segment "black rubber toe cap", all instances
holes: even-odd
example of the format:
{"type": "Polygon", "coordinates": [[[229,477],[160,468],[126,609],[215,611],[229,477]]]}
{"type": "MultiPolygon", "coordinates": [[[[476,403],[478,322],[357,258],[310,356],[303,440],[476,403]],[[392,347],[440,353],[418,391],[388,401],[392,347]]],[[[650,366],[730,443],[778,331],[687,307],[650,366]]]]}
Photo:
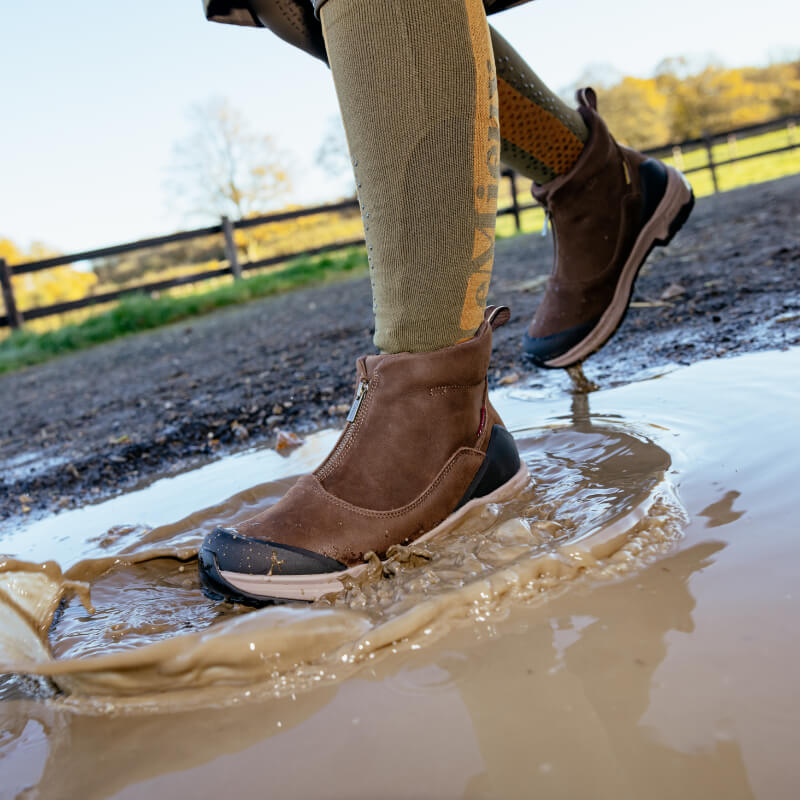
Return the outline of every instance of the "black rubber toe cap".
{"type": "Polygon", "coordinates": [[[544,337],[532,337],[526,332],[523,338],[523,345],[524,353],[538,366],[547,367],[547,362],[564,354],[582,341],[593,329],[598,321],[594,320],[544,337]]]}
{"type": "Polygon", "coordinates": [[[216,528],[211,534],[207,535],[200,549],[200,560],[210,562],[212,558],[219,570],[248,574],[302,575],[317,574],[342,571],[348,567],[339,561],[309,550],[250,537],[240,534],[234,529],[216,528]]]}

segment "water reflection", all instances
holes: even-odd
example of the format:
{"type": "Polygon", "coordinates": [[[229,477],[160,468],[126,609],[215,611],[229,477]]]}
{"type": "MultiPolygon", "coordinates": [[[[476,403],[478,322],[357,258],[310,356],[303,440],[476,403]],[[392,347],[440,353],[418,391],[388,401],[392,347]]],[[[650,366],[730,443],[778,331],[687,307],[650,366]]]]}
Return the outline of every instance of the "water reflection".
{"type": "MultiPolygon", "coordinates": [[[[331,686],[302,696],[232,707],[133,718],[77,715],[29,702],[1,706],[0,715],[35,720],[35,728],[27,728],[30,742],[46,730],[49,749],[12,748],[2,773],[17,777],[42,775],[37,788],[42,797],[105,797],[128,786],[236,756],[232,763],[258,769],[276,796],[298,797],[308,782],[296,775],[309,751],[270,743],[277,737],[288,742],[320,742],[317,760],[342,746],[341,766],[326,774],[318,796],[371,797],[368,788],[398,786],[397,796],[423,796],[433,786],[448,786],[448,796],[485,797],[699,798],[714,795],[736,798],[753,797],[737,740],[716,741],[707,748],[684,752],[660,742],[657,729],[642,729],[640,721],[648,708],[654,672],[667,654],[669,631],[692,631],[695,602],[688,588],[691,576],[706,569],[724,545],[709,541],[687,549],[642,571],[635,579],[640,589],[632,595],[630,583],[599,586],[558,599],[546,607],[519,612],[496,627],[494,637],[478,643],[465,631],[447,641],[446,650],[405,654],[362,676],[384,688],[377,695],[367,684],[356,690],[356,697],[382,697],[377,713],[331,686]],[[427,741],[432,730],[445,734],[411,765],[407,761],[409,724],[427,741]],[[359,747],[358,788],[352,785],[353,774],[352,747],[359,747]],[[370,751],[395,753],[395,759],[372,759],[370,751]],[[470,730],[465,730],[459,703],[467,711],[470,730]],[[76,769],[75,764],[94,764],[91,770],[76,769]],[[437,664],[435,680],[431,680],[430,663],[437,664]],[[392,691],[400,682],[407,688],[401,692],[392,691]]],[[[192,790],[202,792],[204,770],[199,770],[192,790]]]]}
{"type": "Polygon", "coordinates": [[[706,527],[709,528],[721,526],[734,522],[743,516],[746,512],[745,510],[737,511],[733,510],[733,505],[741,495],[740,491],[727,491],[721,499],[709,505],[699,512],[698,516],[707,517],[706,527]]]}
{"type": "Polygon", "coordinates": [[[740,748],[736,740],[710,742],[708,749],[685,753],[660,742],[657,730],[641,730],[640,720],[649,707],[653,675],[667,654],[669,631],[692,632],[695,601],[689,589],[690,576],[709,567],[724,544],[706,541],[645,569],[636,579],[637,592],[616,584],[586,591],[579,601],[557,602],[548,609],[548,619],[518,635],[502,635],[491,642],[491,658],[476,661],[459,682],[459,692],[472,717],[486,771],[472,780],[467,796],[534,796],[555,797],[661,798],[719,796],[742,798],[752,796],[740,748]],[[507,795],[497,786],[503,775],[513,775],[517,791],[507,795]],[[573,639],[565,646],[557,641],[564,631],[573,639]],[[496,671],[503,664],[501,680],[496,671]]]}

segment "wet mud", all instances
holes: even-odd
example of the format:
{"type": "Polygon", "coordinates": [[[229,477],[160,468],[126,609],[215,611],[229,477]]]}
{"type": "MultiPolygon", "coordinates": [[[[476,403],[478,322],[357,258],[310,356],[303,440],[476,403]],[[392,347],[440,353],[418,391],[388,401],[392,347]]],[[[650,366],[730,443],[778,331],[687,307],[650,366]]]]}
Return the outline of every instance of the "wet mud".
{"type": "MultiPolygon", "coordinates": [[[[368,659],[440,637],[455,624],[505,614],[513,602],[538,600],[573,580],[616,576],[664,551],[680,534],[685,517],[665,474],[670,462],[668,454],[650,439],[622,427],[594,423],[576,399],[573,421],[529,432],[518,443],[536,479],[513,501],[481,508],[448,535],[423,547],[397,547],[384,565],[376,559],[363,577],[339,596],[317,602],[308,608],[270,608],[255,612],[207,600],[201,593],[194,558],[199,541],[219,522],[220,507],[198,512],[179,522],[149,530],[140,526],[116,527],[89,543],[99,554],[76,561],[62,572],[52,561],[40,566],[10,559],[0,563],[0,598],[18,622],[0,637],[8,653],[33,651],[35,659],[0,659],[0,669],[50,677],[55,688],[69,695],[68,703],[104,709],[120,697],[142,698],[145,707],[230,702],[238,696],[217,691],[220,686],[247,685],[250,696],[272,696],[307,690],[319,681],[338,681],[368,659]],[[21,650],[16,632],[27,617],[31,631],[42,638],[42,652],[28,642],[21,650]],[[169,699],[162,692],[190,689],[169,699]],[[206,686],[216,690],[207,695],[198,691],[206,686]]],[[[262,501],[234,497],[225,502],[231,512],[264,508],[287,487],[285,481],[257,488],[262,501]]],[[[35,524],[21,537],[38,538],[35,524]]],[[[143,508],[149,503],[146,490],[138,499],[143,508]]],[[[135,699],[124,707],[138,707],[135,699]]]]}
{"type": "MultiPolygon", "coordinates": [[[[305,432],[342,425],[352,397],[355,358],[372,350],[370,285],[366,278],[267,299],[168,328],[123,339],[0,378],[0,520],[13,527],[19,514],[34,515],[83,505],[151,481],[168,470],[180,471],[259,443],[275,444],[281,431],[305,432]]],[[[630,382],[651,370],[800,344],[800,247],[796,233],[800,224],[800,175],[702,199],[670,248],[653,252],[637,282],[634,302],[616,336],[585,364],[586,378],[605,388],[630,382]]],[[[552,261],[552,242],[534,234],[498,242],[490,302],[511,305],[513,320],[495,335],[491,385],[523,384],[544,394],[560,394],[567,379],[562,371],[537,370],[521,360],[521,337],[539,302],[552,261]]]]}
{"type": "Polygon", "coordinates": [[[388,565],[338,596],[314,604],[245,610],[203,599],[191,563],[202,533],[222,519],[236,520],[274,501],[330,444],[331,433],[314,434],[288,458],[260,449],[153,483],[137,492],[0,533],[0,548],[13,558],[0,565],[0,698],[0,771],[8,797],[278,796],[283,797],[709,797],[792,797],[796,786],[794,732],[800,701],[795,673],[798,635],[796,500],[790,477],[800,468],[796,434],[800,420],[800,350],[697,364],[610,390],[554,395],[516,383],[494,396],[531,469],[533,481],[521,495],[503,506],[490,506],[442,541],[398,551],[388,565]],[[237,493],[229,488],[253,471],[274,479],[237,493]]]}

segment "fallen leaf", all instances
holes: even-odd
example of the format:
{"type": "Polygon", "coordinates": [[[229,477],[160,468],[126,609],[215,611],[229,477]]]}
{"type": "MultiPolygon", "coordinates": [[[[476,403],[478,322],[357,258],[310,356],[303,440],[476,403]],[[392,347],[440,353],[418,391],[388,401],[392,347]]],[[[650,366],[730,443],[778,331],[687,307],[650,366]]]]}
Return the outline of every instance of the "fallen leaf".
{"type": "Polygon", "coordinates": [[[283,431],[278,431],[275,449],[279,452],[296,447],[303,444],[303,439],[293,432],[283,431]]]}
{"type": "Polygon", "coordinates": [[[535,291],[545,286],[548,280],[548,275],[541,275],[528,280],[517,283],[510,287],[511,290],[522,292],[526,292],[535,291]]]}
{"type": "Polygon", "coordinates": [[[508,374],[501,378],[498,382],[499,385],[510,385],[515,383],[520,380],[520,376],[518,372],[513,372],[508,374]]]}
{"type": "Polygon", "coordinates": [[[683,286],[677,283],[672,283],[661,293],[660,298],[662,300],[669,300],[685,294],[686,290],[683,286]]]}

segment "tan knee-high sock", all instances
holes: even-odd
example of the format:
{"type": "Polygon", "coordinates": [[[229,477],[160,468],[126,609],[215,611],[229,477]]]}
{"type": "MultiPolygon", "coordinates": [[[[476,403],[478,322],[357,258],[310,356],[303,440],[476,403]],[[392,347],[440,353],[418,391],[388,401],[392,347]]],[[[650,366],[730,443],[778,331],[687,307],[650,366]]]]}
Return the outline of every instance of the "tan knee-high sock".
{"type": "Polygon", "coordinates": [[[403,0],[399,2],[373,2],[369,0],[327,0],[320,11],[327,51],[345,127],[359,195],[370,264],[376,320],[375,344],[384,352],[435,350],[470,337],[481,323],[493,260],[500,142],[494,62],[482,0],[403,0]]]}
{"type": "Polygon", "coordinates": [[[588,131],[580,114],[560,100],[537,76],[507,41],[496,30],[490,29],[497,74],[502,152],[501,156],[504,163],[538,183],[543,184],[570,170],[577,160],[588,137],[588,131]]]}

